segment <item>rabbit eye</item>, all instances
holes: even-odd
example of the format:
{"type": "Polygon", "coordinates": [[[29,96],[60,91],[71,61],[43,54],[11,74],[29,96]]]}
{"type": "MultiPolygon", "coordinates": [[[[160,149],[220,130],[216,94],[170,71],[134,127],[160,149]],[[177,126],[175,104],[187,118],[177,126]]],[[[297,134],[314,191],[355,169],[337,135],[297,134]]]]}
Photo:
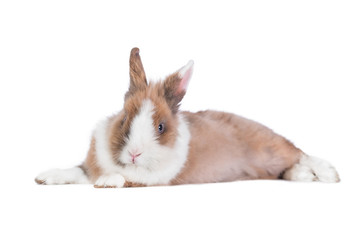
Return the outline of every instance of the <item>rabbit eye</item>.
{"type": "Polygon", "coordinates": [[[159,124],[158,129],[159,134],[161,134],[165,131],[165,127],[164,123],[160,123],[162,124],[159,124]]]}

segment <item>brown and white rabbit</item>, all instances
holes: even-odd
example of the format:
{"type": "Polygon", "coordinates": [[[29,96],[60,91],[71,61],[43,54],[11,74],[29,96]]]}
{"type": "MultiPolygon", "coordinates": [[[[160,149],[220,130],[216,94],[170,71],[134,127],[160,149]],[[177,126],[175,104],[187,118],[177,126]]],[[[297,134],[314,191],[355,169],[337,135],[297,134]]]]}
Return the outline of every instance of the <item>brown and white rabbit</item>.
{"type": "Polygon", "coordinates": [[[123,110],[99,123],[94,131],[89,151],[86,159],[82,165],[74,168],[62,170],[56,169],[45,172],[36,177],[36,182],[40,184],[65,184],[92,183],[96,187],[119,187],[169,185],[224,182],[249,179],[282,179],[298,181],[309,181],[338,182],[339,178],[337,172],[328,162],[314,157],[308,156],[286,139],[261,124],[233,114],[214,111],[203,111],[195,113],[179,111],[179,105],[185,94],[193,69],[193,60],[163,81],[155,83],[148,82],[141,61],[138,48],[133,48],[130,55],[130,86],[125,98],[123,110]]]}

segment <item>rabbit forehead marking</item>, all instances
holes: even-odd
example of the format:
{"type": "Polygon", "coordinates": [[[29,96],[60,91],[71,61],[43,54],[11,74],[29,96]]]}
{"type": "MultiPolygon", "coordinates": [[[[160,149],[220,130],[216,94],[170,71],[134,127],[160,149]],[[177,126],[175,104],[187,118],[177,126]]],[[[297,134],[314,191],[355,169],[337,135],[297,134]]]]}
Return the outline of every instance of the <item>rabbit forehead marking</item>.
{"type": "Polygon", "coordinates": [[[178,120],[176,116],[172,115],[171,111],[165,102],[158,98],[150,97],[144,99],[137,113],[132,120],[129,130],[128,139],[127,143],[136,150],[141,150],[141,148],[158,144],[165,146],[172,147],[175,143],[178,132],[178,120]],[[157,131],[160,124],[162,124],[166,130],[161,135],[157,131]]]}
{"type": "Polygon", "coordinates": [[[150,82],[146,90],[137,92],[131,97],[126,101],[125,106],[126,111],[133,116],[129,116],[129,120],[134,118],[138,114],[143,107],[146,102],[150,101],[152,105],[152,112],[153,128],[155,132],[155,137],[161,145],[165,145],[170,147],[174,145],[177,136],[178,118],[177,114],[174,114],[167,101],[164,96],[164,90],[162,82],[158,82],[154,84],[150,82]],[[159,136],[157,133],[158,127],[162,122],[165,126],[165,132],[159,136]]]}
{"type": "Polygon", "coordinates": [[[129,137],[128,140],[128,144],[132,148],[143,148],[144,146],[149,144],[149,140],[151,142],[155,139],[155,135],[153,127],[153,121],[152,116],[154,112],[154,106],[151,100],[147,99],[145,99],[142,104],[141,108],[137,115],[134,117],[130,127],[129,137]]]}

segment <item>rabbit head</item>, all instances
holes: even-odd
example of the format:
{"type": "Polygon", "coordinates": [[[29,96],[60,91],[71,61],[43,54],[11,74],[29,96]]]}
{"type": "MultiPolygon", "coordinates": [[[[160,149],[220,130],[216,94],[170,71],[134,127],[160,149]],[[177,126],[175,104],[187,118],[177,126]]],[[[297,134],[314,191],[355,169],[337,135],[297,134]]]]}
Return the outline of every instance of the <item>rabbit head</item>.
{"type": "Polygon", "coordinates": [[[184,96],[193,71],[193,61],[189,61],[189,63],[174,73],[170,75],[164,80],[156,83],[148,82],[146,76],[140,57],[138,47],[131,50],[130,59],[130,85],[125,97],[123,109],[119,114],[115,116],[109,129],[110,139],[110,149],[114,159],[120,166],[134,168],[141,167],[152,170],[172,163],[170,158],[176,158],[177,152],[180,145],[182,133],[181,126],[181,117],[179,113],[179,109],[180,103],[184,96]]]}

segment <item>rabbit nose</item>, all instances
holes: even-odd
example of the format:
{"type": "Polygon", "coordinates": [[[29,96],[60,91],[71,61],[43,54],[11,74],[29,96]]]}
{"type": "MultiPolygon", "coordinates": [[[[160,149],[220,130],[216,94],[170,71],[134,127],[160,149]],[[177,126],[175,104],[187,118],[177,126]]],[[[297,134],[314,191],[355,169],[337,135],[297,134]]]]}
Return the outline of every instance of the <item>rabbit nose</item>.
{"type": "Polygon", "coordinates": [[[131,156],[132,160],[131,160],[134,165],[135,163],[136,158],[140,156],[142,153],[140,153],[134,152],[136,153],[129,152],[130,156],[131,156]]]}

